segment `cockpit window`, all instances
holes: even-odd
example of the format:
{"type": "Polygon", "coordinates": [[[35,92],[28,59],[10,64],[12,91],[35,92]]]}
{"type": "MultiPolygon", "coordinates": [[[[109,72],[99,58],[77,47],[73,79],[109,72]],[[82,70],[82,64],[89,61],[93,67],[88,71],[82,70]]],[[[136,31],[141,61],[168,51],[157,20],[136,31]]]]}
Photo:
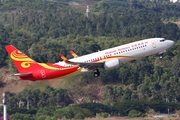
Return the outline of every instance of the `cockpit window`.
{"type": "Polygon", "coordinates": [[[166,40],[164,39],[162,40],[160,40],[160,42],[164,42],[166,40]]]}

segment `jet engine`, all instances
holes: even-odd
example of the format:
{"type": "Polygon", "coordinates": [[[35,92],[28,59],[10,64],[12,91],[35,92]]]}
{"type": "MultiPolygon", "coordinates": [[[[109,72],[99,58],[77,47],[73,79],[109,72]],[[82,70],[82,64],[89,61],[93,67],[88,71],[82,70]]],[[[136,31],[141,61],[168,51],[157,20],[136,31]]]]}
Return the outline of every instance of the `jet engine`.
{"type": "Polygon", "coordinates": [[[117,67],[121,66],[120,65],[120,60],[118,59],[112,59],[114,60],[106,61],[104,64],[104,69],[107,70],[117,67]]]}

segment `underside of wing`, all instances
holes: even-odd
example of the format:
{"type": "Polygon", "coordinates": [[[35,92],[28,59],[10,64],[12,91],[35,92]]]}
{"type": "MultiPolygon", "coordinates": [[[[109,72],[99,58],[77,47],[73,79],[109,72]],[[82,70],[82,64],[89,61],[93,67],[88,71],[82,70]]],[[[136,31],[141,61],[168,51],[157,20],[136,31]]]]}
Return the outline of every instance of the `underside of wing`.
{"type": "Polygon", "coordinates": [[[73,65],[77,65],[81,67],[82,68],[91,69],[104,68],[104,62],[93,62],[89,63],[83,62],[79,62],[67,61],[66,63],[72,64],[73,65]]]}

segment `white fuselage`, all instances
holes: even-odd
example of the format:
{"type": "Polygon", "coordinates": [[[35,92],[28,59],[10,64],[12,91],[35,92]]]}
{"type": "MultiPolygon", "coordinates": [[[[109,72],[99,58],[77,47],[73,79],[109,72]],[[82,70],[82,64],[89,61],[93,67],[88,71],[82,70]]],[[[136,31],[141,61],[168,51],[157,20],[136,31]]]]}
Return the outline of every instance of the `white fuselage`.
{"type": "MultiPolygon", "coordinates": [[[[69,61],[78,62],[83,62],[87,63],[96,62],[103,62],[109,61],[113,59],[119,59],[121,64],[135,59],[151,55],[165,52],[165,50],[174,44],[174,42],[170,40],[165,40],[165,38],[149,38],[151,39],[146,39],[134,42],[119,46],[108,49],[107,49],[93,53],[82,56],[76,57],[78,58],[69,59],[69,61]]],[[[72,66],[62,61],[60,62],[56,63],[63,66],[72,66]]],[[[89,71],[83,69],[82,72],[89,71]]]]}

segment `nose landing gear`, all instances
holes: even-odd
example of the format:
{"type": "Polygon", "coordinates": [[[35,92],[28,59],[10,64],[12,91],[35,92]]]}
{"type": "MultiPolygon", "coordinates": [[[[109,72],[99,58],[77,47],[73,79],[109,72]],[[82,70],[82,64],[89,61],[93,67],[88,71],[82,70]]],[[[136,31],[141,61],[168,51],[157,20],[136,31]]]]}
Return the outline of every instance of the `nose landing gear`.
{"type": "Polygon", "coordinates": [[[161,60],[162,58],[162,57],[166,51],[165,49],[164,51],[163,51],[159,53],[160,57],[161,60]]]}

